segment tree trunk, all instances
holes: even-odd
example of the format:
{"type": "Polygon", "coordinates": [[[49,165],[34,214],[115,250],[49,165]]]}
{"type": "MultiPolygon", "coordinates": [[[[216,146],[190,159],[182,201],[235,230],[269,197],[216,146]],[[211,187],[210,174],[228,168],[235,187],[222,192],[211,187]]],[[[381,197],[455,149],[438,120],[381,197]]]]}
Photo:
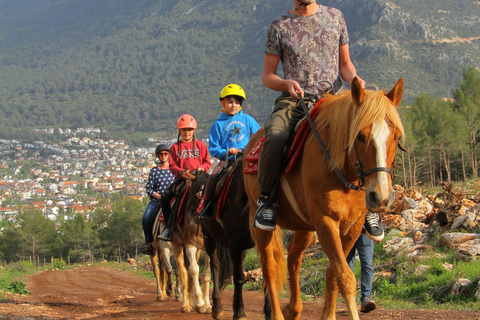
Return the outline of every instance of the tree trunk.
{"type": "Polygon", "coordinates": [[[463,181],[465,182],[467,180],[466,175],[465,161],[464,156],[464,152],[462,148],[461,151],[461,159],[462,165],[463,181]]]}

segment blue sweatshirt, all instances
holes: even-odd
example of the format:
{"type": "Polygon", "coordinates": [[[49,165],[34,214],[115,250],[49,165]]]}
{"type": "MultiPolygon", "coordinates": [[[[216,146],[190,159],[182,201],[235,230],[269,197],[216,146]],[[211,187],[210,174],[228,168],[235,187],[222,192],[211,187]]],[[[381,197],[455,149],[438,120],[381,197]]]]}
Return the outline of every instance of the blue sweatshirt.
{"type": "Polygon", "coordinates": [[[231,116],[226,113],[222,112],[210,129],[209,142],[209,151],[212,156],[221,160],[226,160],[226,151],[231,148],[244,149],[246,146],[251,136],[261,128],[254,119],[254,118],[240,111],[236,115],[231,116]]]}

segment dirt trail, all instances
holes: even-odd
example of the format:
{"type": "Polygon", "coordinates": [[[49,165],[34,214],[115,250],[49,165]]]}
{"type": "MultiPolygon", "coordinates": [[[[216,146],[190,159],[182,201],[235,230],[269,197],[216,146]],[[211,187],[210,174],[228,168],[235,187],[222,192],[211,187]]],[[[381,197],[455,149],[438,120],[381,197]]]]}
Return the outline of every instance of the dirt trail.
{"type": "MultiPolygon", "coordinates": [[[[12,295],[5,299],[0,301],[0,319],[164,319],[168,320],[199,319],[212,319],[210,314],[180,313],[181,302],[176,301],[172,298],[159,302],[155,300],[156,288],[154,282],[153,273],[151,279],[142,278],[125,272],[97,266],[58,271],[41,272],[26,278],[27,289],[32,294],[22,296],[12,295]]],[[[360,319],[364,320],[383,319],[417,319],[421,320],[440,319],[480,319],[480,312],[447,311],[433,310],[393,310],[380,308],[369,314],[360,314],[360,319]]],[[[245,291],[244,295],[247,318],[252,319],[264,319],[262,314],[263,298],[259,292],[245,291]]],[[[301,319],[320,319],[321,302],[304,302],[304,309],[301,319]]],[[[225,308],[223,319],[231,319],[233,315],[232,306],[233,290],[225,290],[222,295],[225,308]]],[[[344,305],[339,304],[337,314],[337,319],[343,320],[348,318],[344,305]]]]}

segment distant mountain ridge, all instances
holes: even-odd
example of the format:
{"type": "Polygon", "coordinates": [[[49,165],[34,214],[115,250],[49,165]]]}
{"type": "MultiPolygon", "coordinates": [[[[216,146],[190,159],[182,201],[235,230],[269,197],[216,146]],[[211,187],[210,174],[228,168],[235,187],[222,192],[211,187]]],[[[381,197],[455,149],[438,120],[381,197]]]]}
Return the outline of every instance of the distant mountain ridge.
{"type": "MultiPolygon", "coordinates": [[[[230,82],[240,83],[248,93],[244,110],[251,114],[262,124],[270,111],[277,93],[264,88],[261,79],[266,32],[271,20],[292,8],[293,0],[116,0],[0,0],[0,137],[28,136],[28,128],[52,126],[100,126],[121,138],[130,137],[134,139],[153,134],[169,138],[175,135],[175,120],[182,113],[192,113],[199,121],[199,137],[207,137],[210,125],[219,113],[218,91],[230,82]]],[[[343,12],[349,29],[351,56],[361,77],[380,88],[391,88],[400,77],[404,78],[406,104],[422,92],[439,97],[447,97],[460,83],[463,69],[471,65],[480,68],[480,1],[427,0],[414,2],[402,0],[326,0],[319,3],[338,8],[343,12]]]]}

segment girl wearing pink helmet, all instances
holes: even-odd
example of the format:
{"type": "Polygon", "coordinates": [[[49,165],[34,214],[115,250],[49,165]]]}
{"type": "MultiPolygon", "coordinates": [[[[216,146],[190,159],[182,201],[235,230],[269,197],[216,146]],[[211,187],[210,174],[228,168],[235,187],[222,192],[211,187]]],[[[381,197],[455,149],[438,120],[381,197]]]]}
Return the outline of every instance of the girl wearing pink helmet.
{"type": "Polygon", "coordinates": [[[175,181],[165,192],[162,196],[162,208],[166,226],[159,237],[165,241],[172,241],[173,236],[171,228],[171,211],[170,202],[174,195],[174,189],[188,178],[188,172],[203,171],[209,172],[211,165],[207,146],[201,141],[195,139],[195,131],[197,124],[193,116],[184,113],[177,121],[177,128],[179,132],[177,143],[173,144],[170,149],[170,160],[169,169],[175,177],[175,181]]]}

